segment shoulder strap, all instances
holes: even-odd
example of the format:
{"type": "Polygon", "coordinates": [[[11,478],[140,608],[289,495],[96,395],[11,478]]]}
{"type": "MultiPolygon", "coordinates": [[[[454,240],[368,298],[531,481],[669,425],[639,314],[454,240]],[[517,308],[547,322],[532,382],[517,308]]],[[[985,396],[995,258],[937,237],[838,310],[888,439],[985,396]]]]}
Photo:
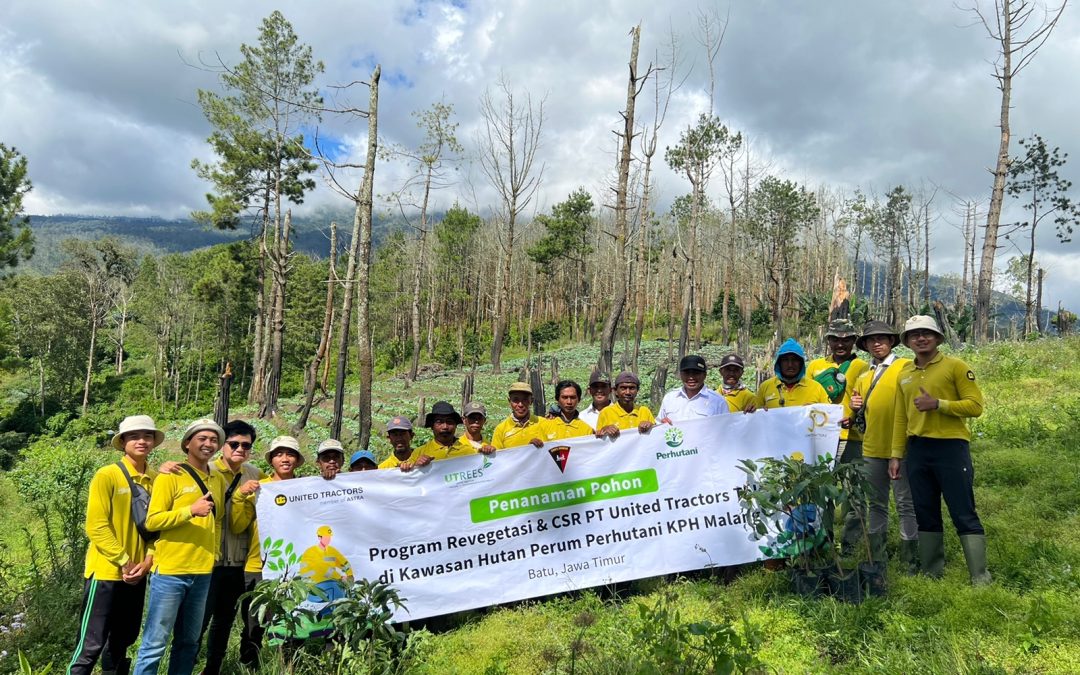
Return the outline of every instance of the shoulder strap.
{"type": "MultiPolygon", "coordinates": [[[[200,477],[194,468],[186,463],[181,463],[180,468],[186,472],[196,483],[203,494],[212,494],[204,482],[200,477]]],[[[211,498],[212,512],[216,517],[216,505],[211,498]]]]}
{"type": "Polygon", "coordinates": [[[236,474],[225,492],[224,497],[226,504],[230,503],[231,498],[238,486],[242,477],[243,468],[241,466],[241,470],[236,474]]]}
{"type": "Polygon", "coordinates": [[[895,359],[893,362],[880,369],[873,377],[869,388],[864,397],[864,409],[869,401],[870,396],[877,384],[888,369],[895,364],[895,359]]]}
{"type": "Polygon", "coordinates": [[[133,480],[129,472],[126,467],[122,461],[115,462],[120,469],[126,479],[133,494],[135,493],[135,485],[133,480]]]}
{"type": "Polygon", "coordinates": [[[848,370],[855,359],[851,358],[846,360],[841,364],[840,364],[838,368],[839,372],[846,374],[847,370],[848,370]]]}

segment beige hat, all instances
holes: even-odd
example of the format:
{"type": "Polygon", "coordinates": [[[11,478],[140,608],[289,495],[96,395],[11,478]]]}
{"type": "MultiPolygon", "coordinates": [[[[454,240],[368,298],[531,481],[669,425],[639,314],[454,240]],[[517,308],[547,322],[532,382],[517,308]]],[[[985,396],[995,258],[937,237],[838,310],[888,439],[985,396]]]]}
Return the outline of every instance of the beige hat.
{"type": "Polygon", "coordinates": [[[300,448],[300,444],[295,437],[285,435],[276,437],[270,442],[268,450],[264,456],[268,464],[274,452],[279,449],[286,449],[291,450],[296,454],[297,458],[296,467],[302,466],[305,460],[300,448]]]}
{"type": "Polygon", "coordinates": [[[908,319],[900,336],[900,340],[902,344],[906,345],[909,332],[917,330],[929,330],[937,334],[943,339],[945,337],[934,318],[926,315],[915,315],[908,319]]]}
{"type": "Polygon", "coordinates": [[[186,445],[193,435],[201,431],[213,431],[217,434],[219,447],[223,445],[225,440],[224,430],[214,420],[207,418],[194,420],[185,430],[181,442],[181,449],[186,452],[186,445]]]}
{"type": "Polygon", "coordinates": [[[330,438],[321,442],[317,448],[316,457],[321,456],[324,452],[333,451],[341,452],[343,459],[345,454],[343,446],[340,441],[330,438]]]}
{"type": "Polygon", "coordinates": [[[127,433],[135,431],[150,431],[154,433],[154,442],[153,447],[156,447],[162,443],[164,439],[164,432],[156,428],[156,424],[150,416],[144,415],[136,415],[126,417],[122,420],[117,431],[114,435],[111,442],[113,448],[119,450],[123,450],[123,443],[122,436],[127,433]]]}
{"type": "Polygon", "coordinates": [[[513,393],[517,392],[526,393],[532,395],[533,393],[531,386],[527,383],[523,382],[514,382],[509,386],[508,393],[513,393]]]}

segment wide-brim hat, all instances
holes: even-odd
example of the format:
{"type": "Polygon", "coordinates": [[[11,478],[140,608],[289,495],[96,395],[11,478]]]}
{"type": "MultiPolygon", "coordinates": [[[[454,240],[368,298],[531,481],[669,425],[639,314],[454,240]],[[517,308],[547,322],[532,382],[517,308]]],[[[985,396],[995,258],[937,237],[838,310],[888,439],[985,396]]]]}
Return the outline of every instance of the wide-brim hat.
{"type": "Polygon", "coordinates": [[[118,450],[123,450],[123,443],[122,436],[127,433],[135,431],[149,431],[154,433],[154,441],[153,448],[158,446],[164,441],[164,432],[158,429],[153,419],[147,415],[135,415],[126,417],[122,420],[116,433],[113,435],[111,443],[112,447],[118,450]]]}
{"type": "Polygon", "coordinates": [[[424,426],[431,429],[435,418],[439,416],[446,416],[451,418],[456,424],[460,425],[463,421],[460,415],[449,402],[443,401],[439,401],[434,404],[431,410],[425,417],[425,422],[424,426]]]}
{"type": "Polygon", "coordinates": [[[211,431],[215,432],[218,438],[218,446],[220,447],[224,444],[225,438],[224,429],[213,420],[208,418],[194,420],[185,430],[181,442],[181,447],[186,453],[186,444],[194,435],[200,431],[211,431]]]}
{"type": "Polygon", "coordinates": [[[863,325],[860,337],[856,341],[856,348],[862,351],[869,351],[866,347],[866,341],[868,337],[876,335],[886,335],[892,337],[892,346],[895,347],[900,342],[899,335],[892,326],[885,322],[876,320],[871,320],[863,325]]]}
{"type": "Polygon", "coordinates": [[[268,464],[275,451],[282,449],[292,450],[297,457],[296,467],[303,465],[305,461],[304,457],[300,449],[300,445],[297,439],[291,436],[278,436],[271,441],[268,449],[265,455],[265,458],[268,464]]]}
{"type": "Polygon", "coordinates": [[[929,330],[935,333],[944,339],[944,334],[941,330],[936,320],[932,317],[925,315],[915,315],[908,319],[900,336],[901,343],[907,345],[907,338],[909,333],[916,330],[929,330]]]}
{"type": "Polygon", "coordinates": [[[841,318],[830,321],[826,329],[825,337],[845,338],[854,337],[858,338],[859,334],[854,325],[850,320],[841,318]]]}

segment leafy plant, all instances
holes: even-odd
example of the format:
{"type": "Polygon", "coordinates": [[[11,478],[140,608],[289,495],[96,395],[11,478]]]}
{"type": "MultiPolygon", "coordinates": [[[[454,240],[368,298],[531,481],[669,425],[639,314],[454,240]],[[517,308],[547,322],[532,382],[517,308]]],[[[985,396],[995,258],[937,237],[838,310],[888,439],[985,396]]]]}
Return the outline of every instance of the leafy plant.
{"type": "Polygon", "coordinates": [[[382,582],[359,579],[346,589],[344,597],[332,601],[327,608],[330,613],[330,623],[333,628],[339,655],[339,662],[346,672],[352,672],[360,668],[367,672],[390,672],[405,648],[410,632],[392,623],[393,613],[406,605],[395,589],[382,582]]]}

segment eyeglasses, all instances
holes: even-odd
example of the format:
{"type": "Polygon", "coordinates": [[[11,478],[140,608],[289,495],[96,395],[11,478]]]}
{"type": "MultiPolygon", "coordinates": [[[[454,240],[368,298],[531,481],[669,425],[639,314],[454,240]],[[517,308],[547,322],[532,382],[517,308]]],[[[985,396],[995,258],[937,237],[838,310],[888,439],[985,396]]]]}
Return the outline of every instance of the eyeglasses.
{"type": "Polygon", "coordinates": [[[242,448],[246,452],[251,451],[253,443],[249,442],[245,442],[230,440],[225,442],[234,450],[242,448]]]}

